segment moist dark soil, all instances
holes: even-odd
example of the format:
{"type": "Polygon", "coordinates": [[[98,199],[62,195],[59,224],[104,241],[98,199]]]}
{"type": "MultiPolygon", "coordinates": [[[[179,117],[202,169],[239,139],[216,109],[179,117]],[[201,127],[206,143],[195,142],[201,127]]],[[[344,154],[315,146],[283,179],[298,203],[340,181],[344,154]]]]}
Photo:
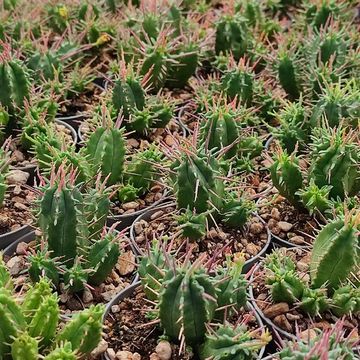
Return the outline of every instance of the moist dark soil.
{"type": "Polygon", "coordinates": [[[10,186],[9,187],[5,195],[5,199],[4,203],[0,208],[0,235],[16,230],[25,225],[32,225],[32,216],[31,207],[34,202],[36,198],[36,194],[31,190],[24,188],[19,185],[10,186]]]}
{"type": "MultiPolygon", "coordinates": [[[[330,328],[339,319],[329,311],[319,316],[311,317],[296,307],[297,305],[289,306],[285,303],[279,303],[275,304],[272,302],[269,290],[265,283],[266,279],[266,271],[260,266],[253,275],[253,294],[257,305],[270,320],[282,329],[294,335],[300,334],[301,337],[308,339],[309,329],[316,329],[325,330],[330,328]]],[[[281,248],[283,252],[284,256],[288,256],[292,258],[296,264],[299,275],[302,280],[306,282],[310,281],[308,270],[310,258],[310,254],[306,249],[294,248],[289,249],[281,248]]],[[[353,336],[359,336],[358,332],[360,328],[360,314],[344,317],[345,322],[344,324],[347,334],[354,330],[353,336]]]]}
{"type": "Polygon", "coordinates": [[[268,236],[266,228],[256,216],[251,216],[244,228],[245,229],[233,229],[220,224],[216,227],[209,227],[206,237],[196,242],[191,242],[187,239],[181,238],[179,231],[177,221],[173,218],[176,211],[174,206],[157,210],[148,221],[142,220],[134,225],[135,235],[135,241],[140,249],[145,252],[148,245],[154,239],[160,239],[165,235],[169,238],[168,242],[169,250],[172,252],[176,250],[175,255],[176,259],[181,259],[188,252],[192,252],[191,261],[197,258],[202,254],[206,254],[208,260],[213,258],[214,262],[223,263],[226,259],[226,254],[233,254],[243,252],[247,261],[258,254],[266,244],[268,236]]]}

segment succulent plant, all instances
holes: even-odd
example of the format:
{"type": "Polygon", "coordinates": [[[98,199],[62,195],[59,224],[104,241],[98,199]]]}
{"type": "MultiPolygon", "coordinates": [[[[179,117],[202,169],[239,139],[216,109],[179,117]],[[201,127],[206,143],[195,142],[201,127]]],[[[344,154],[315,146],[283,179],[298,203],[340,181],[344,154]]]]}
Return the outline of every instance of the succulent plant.
{"type": "Polygon", "coordinates": [[[359,289],[352,284],[342,286],[335,290],[333,295],[331,299],[331,310],[336,316],[341,317],[347,314],[355,314],[360,312],[360,293],[359,289]]]}
{"type": "Polygon", "coordinates": [[[239,197],[238,193],[234,192],[226,192],[224,199],[224,203],[221,212],[221,217],[222,221],[225,225],[229,226],[234,229],[243,227],[247,221],[250,215],[255,209],[254,203],[249,200],[239,197]]]}
{"type": "Polygon", "coordinates": [[[8,149],[9,143],[4,143],[2,147],[0,149],[0,207],[2,207],[4,203],[5,198],[5,194],[8,187],[6,180],[7,173],[8,173],[10,154],[8,149]]]}
{"type": "Polygon", "coordinates": [[[281,151],[277,156],[274,162],[270,168],[271,177],[274,187],[279,191],[280,195],[284,196],[289,202],[295,206],[301,206],[299,196],[297,195],[299,190],[303,188],[303,177],[300,168],[299,163],[299,159],[293,154],[289,155],[285,152],[281,151]]]}
{"type": "Polygon", "coordinates": [[[275,302],[279,302],[284,301],[291,304],[295,303],[299,299],[301,299],[305,289],[304,284],[299,277],[296,271],[296,265],[290,258],[282,255],[280,251],[274,251],[272,254],[267,256],[265,260],[265,266],[268,271],[267,275],[266,284],[269,286],[272,299],[275,302]]]}
{"type": "Polygon", "coordinates": [[[360,174],[357,164],[359,161],[359,152],[358,146],[354,139],[354,135],[350,132],[346,134],[346,129],[335,129],[317,128],[313,130],[312,142],[311,165],[309,171],[309,178],[314,180],[314,183],[320,188],[324,186],[331,186],[330,193],[330,197],[336,200],[338,197],[342,199],[348,196],[353,196],[359,192],[360,188],[360,174]]]}
{"type": "Polygon", "coordinates": [[[142,256],[138,269],[139,274],[144,291],[148,299],[152,300],[156,300],[159,296],[160,291],[167,272],[169,269],[170,255],[164,251],[163,247],[163,243],[157,240],[153,240],[151,245],[146,254],[142,256]]]}
{"type": "Polygon", "coordinates": [[[123,65],[123,76],[115,82],[115,85],[113,89],[112,102],[116,110],[121,111],[125,118],[128,119],[130,116],[136,109],[140,111],[144,108],[145,104],[145,92],[140,79],[131,71],[123,65]]]}
{"type": "Polygon", "coordinates": [[[125,152],[124,131],[118,127],[120,127],[120,122],[113,123],[110,117],[109,111],[105,110],[105,118],[103,126],[97,128],[90,136],[86,142],[84,152],[92,168],[92,171],[95,176],[100,171],[104,179],[107,178],[107,184],[112,185],[120,182],[124,171],[125,152]]]}
{"type": "Polygon", "coordinates": [[[238,66],[225,72],[221,80],[221,88],[231,101],[235,99],[240,103],[246,106],[252,106],[254,82],[254,73],[250,69],[246,68],[241,61],[238,66]]]}
{"type": "Polygon", "coordinates": [[[255,332],[248,330],[247,325],[242,325],[232,326],[228,324],[222,324],[212,334],[208,334],[200,352],[200,359],[205,360],[209,359],[216,360],[234,360],[238,359],[249,360],[256,358],[257,352],[271,340],[271,336],[266,332],[260,336],[256,336],[255,332]]]}
{"type": "Polygon", "coordinates": [[[278,60],[276,65],[277,69],[278,78],[281,85],[287,94],[290,100],[295,100],[299,98],[301,91],[301,85],[299,77],[298,62],[297,56],[289,51],[281,50],[278,54],[278,60]]]}
{"type": "Polygon", "coordinates": [[[228,159],[232,158],[236,155],[238,146],[237,142],[239,138],[239,125],[238,123],[240,115],[236,110],[232,109],[231,105],[222,105],[220,106],[216,106],[205,114],[202,127],[201,128],[200,143],[206,145],[207,149],[217,151],[224,150],[224,158],[228,159]]]}
{"type": "Polygon", "coordinates": [[[301,301],[299,305],[300,309],[311,316],[321,315],[324,312],[329,309],[330,305],[330,301],[327,295],[327,290],[324,286],[323,287],[313,289],[309,288],[305,288],[301,298],[301,301]]]}
{"type": "Polygon", "coordinates": [[[272,133],[282,146],[289,154],[296,150],[294,149],[303,150],[309,139],[310,128],[309,129],[307,112],[301,100],[298,102],[286,102],[285,107],[275,114],[274,113],[276,119],[279,123],[279,127],[271,127],[272,133]]]}
{"type": "Polygon", "coordinates": [[[321,94],[319,95],[319,99],[313,110],[313,113],[310,119],[312,128],[321,126],[324,120],[331,128],[338,127],[345,124],[355,128],[358,126],[358,119],[360,112],[360,104],[359,99],[360,93],[355,82],[353,81],[349,81],[345,83],[340,82],[333,84],[325,84],[321,94]]]}
{"type": "Polygon", "coordinates": [[[205,213],[196,214],[188,208],[182,213],[176,217],[177,222],[181,231],[182,237],[187,238],[191,241],[195,241],[200,239],[204,237],[206,233],[207,221],[207,214],[205,213]]]}
{"type": "Polygon", "coordinates": [[[239,14],[233,15],[225,15],[220,18],[216,26],[215,51],[217,55],[221,54],[230,53],[234,56],[235,60],[239,60],[242,56],[243,57],[248,49],[251,35],[248,29],[246,19],[239,14]]]}
{"type": "Polygon", "coordinates": [[[165,331],[165,334],[176,341],[180,336],[184,336],[186,343],[191,346],[195,346],[203,341],[206,331],[206,323],[212,319],[214,311],[216,307],[216,291],[211,281],[204,271],[200,269],[195,269],[193,264],[193,266],[176,269],[168,272],[159,299],[159,316],[161,324],[165,331]]]}
{"type": "Polygon", "coordinates": [[[227,256],[226,262],[226,266],[216,268],[215,272],[214,283],[217,289],[217,300],[218,308],[215,313],[215,317],[221,321],[227,318],[230,318],[232,314],[246,305],[247,298],[246,291],[248,283],[245,277],[242,273],[245,262],[244,256],[242,253],[234,254],[232,261],[230,256],[227,256]]]}
{"type": "Polygon", "coordinates": [[[324,214],[329,210],[330,210],[333,205],[332,201],[329,198],[331,186],[324,185],[320,188],[316,185],[313,179],[311,179],[309,184],[305,188],[298,191],[297,194],[299,195],[304,206],[309,212],[311,216],[312,215],[318,212],[324,214]]]}
{"type": "MultiPolygon", "coordinates": [[[[64,329],[59,331],[59,316],[60,312],[57,295],[52,293],[51,285],[46,279],[42,279],[28,290],[23,299],[19,299],[8,289],[0,288],[0,312],[2,320],[0,327],[0,354],[1,358],[7,358],[11,352],[12,359],[37,359],[43,354],[49,353],[46,358],[52,359],[56,358],[52,351],[53,346],[57,346],[53,351],[59,353],[65,352],[70,354],[76,351],[79,355],[89,354],[96,346],[101,339],[103,307],[99,305],[93,306],[75,315],[73,319],[65,325],[64,329]]],[[[0,266],[5,266],[2,262],[0,266]]]]}
{"type": "Polygon", "coordinates": [[[150,146],[149,148],[135,154],[134,154],[132,158],[127,164],[124,176],[124,184],[130,184],[135,187],[140,195],[144,194],[148,191],[155,181],[160,176],[159,171],[157,168],[158,165],[161,161],[162,157],[162,153],[158,150],[156,146],[150,146]]]}
{"type": "Polygon", "coordinates": [[[314,338],[304,339],[297,339],[296,341],[289,343],[282,349],[280,353],[274,356],[275,359],[286,360],[293,360],[291,359],[303,360],[307,359],[311,353],[311,359],[320,360],[325,353],[328,359],[336,359],[340,358],[346,360],[359,360],[360,358],[354,351],[352,348],[353,344],[350,337],[346,338],[344,324],[342,321],[338,321],[333,328],[320,332],[314,338]]]}
{"type": "Polygon", "coordinates": [[[208,210],[212,210],[212,205],[217,209],[221,208],[223,189],[223,184],[216,180],[216,175],[220,172],[218,163],[215,158],[211,158],[202,151],[197,154],[184,154],[181,159],[176,161],[174,165],[174,168],[177,174],[177,177],[175,185],[177,201],[177,205],[179,209],[186,209],[195,210],[196,213],[203,213],[208,210]]]}
{"type": "Polygon", "coordinates": [[[51,29],[57,33],[61,35],[66,29],[69,24],[69,19],[70,15],[69,12],[69,8],[64,4],[59,3],[55,6],[51,6],[51,5],[47,7],[48,24],[51,29]]]}
{"type": "Polygon", "coordinates": [[[109,206],[108,194],[105,189],[104,183],[100,183],[100,176],[98,176],[96,187],[87,193],[81,194],[79,185],[74,184],[76,173],[72,172],[66,177],[66,170],[62,165],[56,173],[52,171],[49,183],[43,187],[43,194],[39,202],[39,225],[46,242],[46,250],[39,250],[29,258],[31,278],[36,282],[42,273],[53,281],[56,286],[61,278],[61,273],[66,286],[74,292],[82,290],[87,282],[94,285],[99,285],[104,281],[117,262],[120,255],[119,242],[122,233],[115,233],[113,227],[106,232],[105,227],[109,206]]]}
{"type": "Polygon", "coordinates": [[[330,292],[335,290],[344,282],[348,279],[354,269],[358,266],[359,258],[357,227],[357,221],[356,216],[349,214],[346,219],[336,219],[324,226],[317,236],[315,240],[311,254],[310,267],[310,275],[313,288],[318,288],[322,286],[326,286],[330,292]]]}

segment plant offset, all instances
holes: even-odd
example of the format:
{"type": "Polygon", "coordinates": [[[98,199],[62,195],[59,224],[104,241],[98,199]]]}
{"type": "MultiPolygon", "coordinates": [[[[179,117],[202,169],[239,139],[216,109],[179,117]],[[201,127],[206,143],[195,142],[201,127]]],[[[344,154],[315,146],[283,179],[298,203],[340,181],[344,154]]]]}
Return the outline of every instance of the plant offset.
{"type": "Polygon", "coordinates": [[[360,6],[356,0],[231,0],[2,0],[0,8],[0,359],[50,360],[83,359],[157,360],[306,359],[344,358],[357,360],[360,340],[360,6]]]}

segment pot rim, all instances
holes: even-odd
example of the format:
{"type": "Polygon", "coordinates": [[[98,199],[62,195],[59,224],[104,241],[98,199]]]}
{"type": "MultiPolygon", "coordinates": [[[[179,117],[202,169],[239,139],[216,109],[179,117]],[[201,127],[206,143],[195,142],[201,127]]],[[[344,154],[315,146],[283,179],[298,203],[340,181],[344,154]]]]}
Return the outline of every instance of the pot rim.
{"type": "MultiPolygon", "coordinates": [[[[158,207],[150,209],[147,211],[139,215],[134,221],[130,228],[129,233],[129,239],[133,247],[136,251],[136,255],[140,257],[144,255],[143,251],[139,247],[135,240],[135,230],[134,225],[141,220],[151,212],[160,210],[168,207],[175,206],[176,208],[176,204],[174,201],[170,201],[165,203],[158,207]]],[[[267,251],[271,243],[271,233],[266,223],[256,212],[252,214],[257,217],[266,229],[267,233],[267,240],[262,248],[259,253],[247,260],[244,264],[243,271],[247,272],[267,251]]]]}
{"type": "MultiPolygon", "coordinates": [[[[113,297],[107,305],[102,319],[104,325],[107,317],[111,311],[111,307],[118,304],[125,299],[130,296],[137,287],[141,286],[141,280],[133,283],[128,287],[124,289],[119,293],[113,297]]],[[[250,301],[247,301],[246,307],[249,308],[249,311],[252,311],[260,328],[265,329],[265,326],[261,318],[254,307],[250,301]]],[[[257,359],[262,359],[265,352],[266,345],[260,349],[257,359]]],[[[103,358],[106,360],[111,360],[106,351],[103,354],[103,358]]]]}

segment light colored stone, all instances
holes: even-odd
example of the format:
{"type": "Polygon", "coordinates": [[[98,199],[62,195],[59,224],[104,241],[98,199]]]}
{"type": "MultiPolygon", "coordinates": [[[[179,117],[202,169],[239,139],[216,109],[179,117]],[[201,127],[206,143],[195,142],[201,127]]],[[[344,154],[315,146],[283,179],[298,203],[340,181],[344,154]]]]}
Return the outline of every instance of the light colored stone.
{"type": "Polygon", "coordinates": [[[279,221],[277,225],[281,231],[287,232],[291,230],[293,226],[293,224],[283,221],[279,221]]]}
{"type": "Polygon", "coordinates": [[[19,210],[25,210],[25,212],[28,208],[26,205],[18,202],[17,201],[14,205],[14,207],[18,209],[19,210]]]}
{"type": "Polygon", "coordinates": [[[165,142],[168,146],[173,147],[176,143],[173,136],[169,135],[166,135],[165,140],[165,142]]]}
{"type": "Polygon", "coordinates": [[[275,220],[280,221],[280,211],[276,208],[274,207],[271,211],[271,218],[275,220]]]}
{"type": "Polygon", "coordinates": [[[133,354],[131,352],[127,351],[118,351],[116,354],[116,358],[119,360],[132,360],[133,354]]]}
{"type": "Polygon", "coordinates": [[[258,255],[257,254],[259,251],[258,247],[254,244],[252,243],[248,243],[246,246],[246,253],[247,253],[252,256],[258,255]]]}
{"type": "Polygon", "coordinates": [[[292,327],[285,315],[277,315],[273,320],[274,324],[275,324],[284,330],[288,332],[292,332],[292,327]]]}
{"type": "Polygon", "coordinates": [[[156,347],[155,351],[159,357],[160,360],[169,360],[171,359],[172,351],[170,343],[167,341],[160,341],[156,347]]]}
{"type": "Polygon", "coordinates": [[[274,304],[270,306],[263,311],[265,316],[271,319],[275,318],[276,316],[281,315],[288,312],[289,310],[289,306],[287,303],[283,302],[281,303],[274,304]]]}
{"type": "Polygon", "coordinates": [[[93,300],[93,295],[90,289],[86,287],[85,287],[82,297],[83,302],[86,304],[91,303],[93,300]]]}
{"type": "Polygon", "coordinates": [[[160,360],[159,356],[157,355],[159,354],[153,353],[150,355],[150,360],[160,360]]]}
{"type": "Polygon", "coordinates": [[[300,261],[296,263],[297,269],[302,272],[306,272],[307,271],[309,267],[308,264],[307,264],[303,262],[300,261]]]}
{"type": "Polygon", "coordinates": [[[116,360],[116,354],[114,350],[115,349],[109,348],[108,348],[106,352],[110,360],[116,360]]]}
{"type": "Polygon", "coordinates": [[[23,257],[21,256],[15,256],[11,258],[10,258],[8,262],[7,261],[7,266],[9,269],[9,273],[12,275],[18,275],[21,271],[25,269],[25,261],[23,257]]]}
{"type": "Polygon", "coordinates": [[[140,144],[136,139],[132,138],[131,138],[127,140],[127,145],[132,147],[134,148],[138,148],[140,144]]]}
{"type": "Polygon", "coordinates": [[[127,251],[120,256],[117,265],[116,263],[116,268],[122,276],[130,274],[135,270],[135,257],[132,251],[127,251]]]}
{"type": "Polygon", "coordinates": [[[108,347],[108,343],[103,339],[101,339],[101,340],[95,349],[94,348],[90,354],[93,359],[97,359],[101,354],[105,353],[108,347]]]}
{"type": "Polygon", "coordinates": [[[122,204],[122,208],[126,211],[130,210],[134,210],[138,208],[139,204],[137,202],[133,201],[132,201],[130,202],[129,202],[122,204]]]}
{"type": "Polygon", "coordinates": [[[136,234],[137,235],[141,234],[141,233],[143,230],[143,226],[142,222],[136,222],[134,225],[134,230],[136,234]]]}
{"type": "Polygon", "coordinates": [[[161,210],[157,211],[153,214],[152,214],[150,218],[152,219],[150,220],[152,220],[156,219],[160,217],[165,213],[161,210]]]}
{"type": "Polygon", "coordinates": [[[252,224],[251,222],[250,228],[250,232],[253,234],[260,234],[263,230],[264,227],[262,223],[258,222],[253,222],[252,224]]]}
{"type": "Polygon", "coordinates": [[[315,339],[317,336],[317,334],[315,330],[313,329],[307,329],[303,331],[299,334],[300,339],[307,342],[307,341],[315,339]]]}
{"type": "Polygon", "coordinates": [[[297,235],[295,236],[294,236],[290,238],[290,242],[291,242],[297,245],[303,245],[305,244],[305,240],[303,236],[299,236],[297,235]]]}
{"type": "Polygon", "coordinates": [[[27,250],[29,246],[29,244],[25,242],[21,242],[17,245],[16,249],[16,253],[19,255],[25,255],[27,252],[27,250]]]}
{"type": "Polygon", "coordinates": [[[7,178],[8,183],[11,184],[26,184],[29,178],[30,174],[26,172],[19,170],[11,170],[8,175],[7,178]]]}
{"type": "Polygon", "coordinates": [[[111,308],[111,312],[113,313],[117,313],[120,312],[121,309],[119,305],[113,305],[111,308]]]}

